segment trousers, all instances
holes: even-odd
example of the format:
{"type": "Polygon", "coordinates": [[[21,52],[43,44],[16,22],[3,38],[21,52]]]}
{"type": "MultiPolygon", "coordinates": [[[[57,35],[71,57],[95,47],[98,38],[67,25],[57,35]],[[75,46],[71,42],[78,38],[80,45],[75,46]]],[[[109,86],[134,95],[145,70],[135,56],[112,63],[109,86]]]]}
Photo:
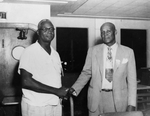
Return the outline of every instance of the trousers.
{"type": "Polygon", "coordinates": [[[40,106],[33,106],[27,103],[22,100],[21,104],[22,116],[62,116],[62,106],[60,104],[56,105],[52,105],[40,106]]]}
{"type": "Polygon", "coordinates": [[[99,116],[100,114],[112,112],[116,112],[115,108],[114,101],[112,93],[112,91],[107,92],[105,91],[101,91],[102,99],[102,103],[98,103],[103,105],[103,110],[101,113],[100,108],[99,106],[95,112],[90,112],[89,110],[89,116],[99,116]]]}

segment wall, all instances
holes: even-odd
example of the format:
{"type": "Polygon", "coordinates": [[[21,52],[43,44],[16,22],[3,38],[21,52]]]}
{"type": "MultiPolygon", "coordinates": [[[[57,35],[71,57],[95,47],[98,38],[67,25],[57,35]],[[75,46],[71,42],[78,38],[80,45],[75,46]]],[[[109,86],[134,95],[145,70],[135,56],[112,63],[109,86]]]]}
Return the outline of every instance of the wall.
{"type": "Polygon", "coordinates": [[[46,18],[50,19],[50,5],[42,5],[26,4],[0,3],[0,12],[6,12],[7,14],[6,19],[0,19],[0,58],[1,56],[0,65],[0,76],[1,74],[0,81],[0,102],[4,96],[16,96],[21,95],[20,84],[20,77],[17,72],[18,66],[18,60],[14,59],[13,55],[12,57],[12,52],[15,47],[19,45],[20,47],[20,45],[25,47],[30,45],[34,39],[34,35],[37,28],[37,25],[40,20],[46,18]],[[17,39],[17,38],[19,35],[19,31],[16,30],[16,28],[23,28],[28,29],[27,34],[27,39],[23,40],[17,39]]]}
{"type": "MultiPolygon", "coordinates": [[[[104,22],[108,22],[108,21],[112,22],[116,25],[117,31],[117,37],[116,37],[118,42],[120,43],[120,30],[121,28],[132,29],[146,29],[147,31],[147,62],[147,67],[150,67],[150,43],[150,25],[150,21],[135,20],[131,20],[115,19],[102,19],[86,18],[75,18],[59,17],[51,17],[52,22],[54,23],[55,27],[87,27],[89,31],[88,39],[89,43],[89,47],[94,45],[95,42],[99,39],[100,39],[100,27],[104,22]]],[[[53,43],[52,43],[55,48],[56,46],[56,39],[54,39],[53,43]]]]}
{"type": "MultiPolygon", "coordinates": [[[[95,25],[95,19],[85,18],[66,18],[62,17],[64,18],[60,17],[62,18],[58,17],[51,17],[52,22],[53,22],[55,27],[75,27],[84,28],[88,28],[88,35],[89,41],[88,39],[89,46],[93,46],[94,42],[96,37],[94,36],[96,35],[95,28],[96,30],[95,25]]],[[[54,39],[52,43],[53,47],[56,48],[56,39],[54,39]]]]}
{"type": "Polygon", "coordinates": [[[44,5],[28,4],[22,4],[6,3],[0,3],[0,11],[3,12],[7,12],[7,18],[6,20],[2,19],[0,19],[0,22],[6,22],[21,23],[31,23],[37,25],[40,20],[44,18],[46,18],[50,19],[50,5],[44,5]]]}
{"type": "MultiPolygon", "coordinates": [[[[147,31],[147,59],[150,59],[150,47],[149,45],[150,41],[149,36],[150,38],[150,24],[149,26],[150,21],[133,20],[115,19],[104,19],[86,18],[78,18],[56,17],[50,17],[50,5],[44,5],[26,4],[22,4],[4,3],[0,3],[0,11],[7,12],[7,20],[1,20],[0,18],[0,22],[6,22],[27,23],[31,23],[35,25],[36,26],[39,21],[44,18],[50,18],[56,27],[81,27],[88,28],[89,34],[88,36],[89,40],[89,47],[94,45],[94,44],[99,38],[100,33],[99,29],[101,24],[107,21],[111,21],[111,22],[115,23],[118,32],[117,37],[117,41],[120,42],[120,28],[125,28],[146,29],[147,31]]],[[[56,39],[53,40],[52,45],[55,49],[56,47],[56,39]]],[[[149,66],[150,68],[150,60],[147,61],[147,66],[149,66]]]]}

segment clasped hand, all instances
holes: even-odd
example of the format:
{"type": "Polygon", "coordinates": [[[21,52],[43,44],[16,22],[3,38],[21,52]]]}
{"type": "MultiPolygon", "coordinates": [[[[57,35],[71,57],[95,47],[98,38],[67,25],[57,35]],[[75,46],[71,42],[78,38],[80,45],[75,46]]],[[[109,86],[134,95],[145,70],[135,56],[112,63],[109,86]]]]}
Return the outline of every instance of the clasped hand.
{"type": "Polygon", "coordinates": [[[63,99],[67,94],[69,89],[70,88],[62,87],[58,89],[56,95],[61,98],[63,99]]]}
{"type": "Polygon", "coordinates": [[[75,91],[73,88],[69,88],[65,91],[67,91],[67,93],[63,98],[63,100],[67,100],[71,97],[69,96],[72,96],[75,91]]]}

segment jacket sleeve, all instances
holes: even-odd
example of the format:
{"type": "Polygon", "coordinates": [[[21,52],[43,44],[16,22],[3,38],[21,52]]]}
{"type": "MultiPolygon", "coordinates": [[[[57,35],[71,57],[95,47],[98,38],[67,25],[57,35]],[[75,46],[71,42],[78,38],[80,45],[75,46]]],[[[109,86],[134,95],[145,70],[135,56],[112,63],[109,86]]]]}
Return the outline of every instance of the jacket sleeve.
{"type": "Polygon", "coordinates": [[[90,79],[92,74],[92,61],[91,63],[92,59],[92,48],[89,48],[88,51],[85,62],[83,69],[77,80],[73,85],[72,88],[74,88],[77,94],[77,96],[80,92],[90,79]]]}
{"type": "Polygon", "coordinates": [[[133,50],[131,50],[129,57],[128,68],[127,66],[128,73],[127,77],[128,87],[128,105],[136,106],[136,102],[137,92],[137,80],[136,69],[135,58],[133,50]]]}

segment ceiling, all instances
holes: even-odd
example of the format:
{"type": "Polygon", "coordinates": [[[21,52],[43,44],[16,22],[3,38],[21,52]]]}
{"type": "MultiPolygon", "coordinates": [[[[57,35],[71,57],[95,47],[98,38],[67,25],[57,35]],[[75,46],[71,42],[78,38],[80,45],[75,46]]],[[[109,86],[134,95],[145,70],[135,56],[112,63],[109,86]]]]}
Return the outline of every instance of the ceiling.
{"type": "MultiPolygon", "coordinates": [[[[86,17],[95,18],[93,17],[102,18],[116,18],[135,19],[150,20],[150,0],[81,0],[73,1],[63,0],[59,0],[59,1],[67,1],[69,2],[65,4],[63,3],[46,3],[42,1],[52,1],[50,0],[10,0],[3,0],[3,2],[24,3],[48,4],[51,4],[51,15],[54,16],[62,16],[81,17],[86,17]]],[[[54,1],[58,1],[58,0],[53,0],[54,1]]]]}

